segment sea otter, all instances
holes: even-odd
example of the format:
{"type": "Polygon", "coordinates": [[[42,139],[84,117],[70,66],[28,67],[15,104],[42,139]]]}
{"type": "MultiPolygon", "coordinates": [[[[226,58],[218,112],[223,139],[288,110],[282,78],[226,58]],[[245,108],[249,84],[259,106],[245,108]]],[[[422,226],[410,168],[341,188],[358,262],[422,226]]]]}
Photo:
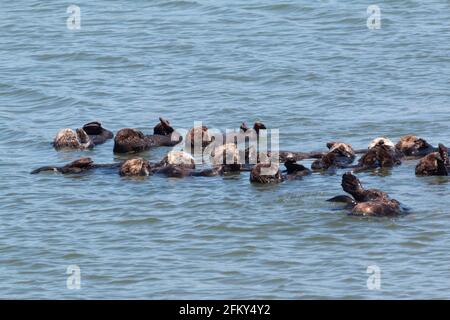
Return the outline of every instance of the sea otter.
{"type": "Polygon", "coordinates": [[[148,161],[141,158],[135,158],[126,161],[122,164],[118,173],[122,176],[148,176],[152,174],[151,165],[148,161]]]}
{"type": "Polygon", "coordinates": [[[390,167],[402,164],[400,160],[402,156],[401,152],[396,149],[394,144],[388,139],[384,137],[380,137],[373,140],[369,145],[369,149],[360,159],[357,166],[355,167],[355,171],[359,171],[381,167],[381,168],[390,167]]]}
{"type": "Polygon", "coordinates": [[[283,181],[283,177],[279,169],[277,164],[271,163],[259,163],[254,166],[250,173],[250,182],[255,183],[264,184],[279,183],[283,181]]]}
{"type": "Polygon", "coordinates": [[[351,213],[352,215],[365,216],[394,216],[402,213],[403,209],[398,201],[390,198],[388,194],[377,189],[364,189],[359,179],[350,172],[346,172],[342,178],[342,186],[343,190],[353,196],[353,198],[346,196],[338,196],[330,199],[327,201],[338,202],[345,202],[352,208],[351,213]]]}
{"type": "Polygon", "coordinates": [[[187,134],[186,139],[187,146],[190,146],[192,151],[196,146],[202,148],[203,148],[207,147],[210,143],[214,141],[214,138],[209,134],[208,127],[204,126],[198,127],[194,127],[189,130],[187,134]]]}
{"type": "Polygon", "coordinates": [[[400,138],[399,142],[394,147],[401,152],[405,156],[422,157],[438,150],[430,145],[425,139],[419,138],[414,135],[407,135],[400,138]]]}
{"type": "Polygon", "coordinates": [[[284,165],[286,168],[285,172],[286,174],[286,178],[289,179],[295,179],[295,178],[304,176],[309,175],[312,173],[309,169],[302,165],[297,163],[296,159],[292,156],[287,156],[285,163],[284,161],[284,165]]]}
{"type": "Polygon", "coordinates": [[[166,146],[173,146],[181,142],[181,138],[170,126],[166,120],[160,118],[160,124],[156,125],[154,131],[166,134],[159,134],[147,135],[136,129],[127,128],[119,130],[114,139],[114,152],[118,153],[141,152],[149,149],[153,147],[166,146]]]}
{"type": "Polygon", "coordinates": [[[448,176],[448,172],[450,164],[448,154],[448,150],[443,144],[439,144],[438,148],[438,152],[434,152],[429,154],[421,159],[417,165],[415,169],[415,174],[421,176],[448,176]]]}
{"type": "Polygon", "coordinates": [[[190,169],[195,169],[195,161],[191,154],[181,151],[170,151],[163,159],[159,164],[159,167],[162,167],[171,165],[190,169]]]}
{"type": "Polygon", "coordinates": [[[41,172],[49,171],[56,172],[64,174],[75,174],[84,173],[93,169],[111,169],[115,170],[120,167],[121,163],[103,164],[95,164],[90,157],[85,157],[76,160],[66,165],[62,166],[47,166],[41,167],[32,171],[31,174],[37,174],[41,172]]]}
{"type": "Polygon", "coordinates": [[[339,142],[330,142],[326,144],[329,149],[329,151],[319,159],[314,161],[310,167],[314,170],[326,170],[330,168],[344,168],[350,165],[354,161],[355,157],[355,153],[351,145],[345,143],[339,142]]]}
{"type": "Polygon", "coordinates": [[[113,136],[114,136],[112,132],[102,127],[101,123],[97,121],[93,121],[84,125],[82,129],[87,133],[94,144],[95,145],[103,144],[104,143],[108,140],[113,138],[113,136]]]}
{"type": "Polygon", "coordinates": [[[67,149],[77,149],[82,150],[91,149],[95,146],[93,142],[86,132],[82,129],[76,129],[76,131],[69,128],[67,128],[59,131],[53,141],[53,145],[56,150],[67,149]]]}

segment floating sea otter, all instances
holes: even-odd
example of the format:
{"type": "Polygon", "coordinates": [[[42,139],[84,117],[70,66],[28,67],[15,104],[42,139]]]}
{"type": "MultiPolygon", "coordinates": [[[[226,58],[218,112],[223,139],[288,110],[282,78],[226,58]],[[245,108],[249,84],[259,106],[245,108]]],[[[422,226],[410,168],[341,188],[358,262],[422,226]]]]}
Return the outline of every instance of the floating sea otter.
{"type": "Polygon", "coordinates": [[[255,183],[264,184],[279,183],[284,181],[283,177],[279,169],[277,164],[271,163],[259,163],[254,166],[250,173],[250,182],[255,183]]]}
{"type": "Polygon", "coordinates": [[[110,131],[103,128],[100,122],[95,121],[85,124],[82,129],[76,129],[75,131],[69,128],[63,129],[58,132],[54,139],[53,144],[54,148],[58,150],[63,149],[77,149],[81,150],[93,148],[96,145],[101,144],[105,142],[113,137],[113,133],[110,131]]]}
{"type": "Polygon", "coordinates": [[[161,118],[160,119],[160,123],[155,126],[154,131],[157,134],[149,135],[145,135],[139,130],[127,128],[119,130],[114,140],[114,152],[117,153],[140,152],[147,150],[153,147],[166,146],[173,146],[179,143],[182,139],[169,124],[169,122],[161,118]]]}
{"type": "Polygon", "coordinates": [[[443,144],[439,144],[438,148],[438,152],[434,152],[429,154],[421,159],[417,165],[415,169],[416,175],[425,176],[448,176],[448,172],[450,164],[448,154],[448,150],[443,144]]]}
{"type": "Polygon", "coordinates": [[[94,147],[94,143],[93,142],[88,135],[83,129],[76,129],[76,131],[69,128],[67,128],[59,131],[53,141],[53,145],[56,150],[67,149],[77,149],[81,150],[90,149],[94,147]]]}
{"type": "Polygon", "coordinates": [[[214,141],[214,138],[210,136],[210,135],[206,126],[202,126],[198,127],[194,127],[189,130],[186,136],[186,141],[187,147],[190,146],[193,151],[196,146],[198,146],[196,147],[204,148],[214,141]]]}
{"type": "Polygon", "coordinates": [[[120,167],[121,163],[107,164],[95,164],[90,157],[84,157],[86,158],[81,158],[74,161],[66,165],[62,166],[47,166],[41,167],[32,171],[31,174],[37,174],[41,172],[49,171],[56,172],[64,174],[75,174],[84,173],[93,169],[102,169],[100,168],[109,169],[116,169],[120,167]]]}
{"type": "Polygon", "coordinates": [[[390,198],[387,193],[384,192],[377,189],[364,189],[358,178],[349,172],[343,175],[341,184],[344,191],[352,195],[354,197],[344,196],[338,196],[328,200],[334,202],[344,202],[352,208],[351,215],[367,216],[393,216],[401,214],[403,210],[400,204],[397,200],[390,198]]]}
{"type": "Polygon", "coordinates": [[[359,171],[381,167],[381,168],[390,167],[402,164],[400,160],[402,156],[401,152],[396,149],[394,144],[388,139],[384,137],[374,139],[369,145],[369,150],[361,157],[356,167],[355,171],[359,171]]]}
{"type": "Polygon", "coordinates": [[[425,139],[419,138],[414,135],[408,135],[401,137],[399,142],[394,147],[401,152],[405,156],[422,157],[427,155],[433,152],[437,151],[437,149],[430,145],[425,139]]]}
{"type": "Polygon", "coordinates": [[[322,156],[321,159],[314,161],[311,166],[313,170],[326,170],[332,168],[345,168],[349,166],[354,161],[355,157],[355,153],[351,145],[345,143],[337,142],[330,142],[326,144],[329,149],[329,152],[322,156]]]}
{"type": "Polygon", "coordinates": [[[285,162],[284,163],[285,168],[286,166],[286,170],[282,173],[286,172],[286,174],[285,178],[289,180],[294,179],[308,175],[312,173],[309,169],[302,165],[297,163],[296,159],[292,156],[288,155],[285,162]]]}

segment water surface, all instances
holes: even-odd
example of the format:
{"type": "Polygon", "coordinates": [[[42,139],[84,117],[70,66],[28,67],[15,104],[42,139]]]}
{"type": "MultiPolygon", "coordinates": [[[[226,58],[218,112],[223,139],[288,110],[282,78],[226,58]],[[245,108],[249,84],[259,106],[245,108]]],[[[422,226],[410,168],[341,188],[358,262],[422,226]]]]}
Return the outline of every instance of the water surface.
{"type": "MultiPolygon", "coordinates": [[[[347,216],[346,211],[324,200],[341,193],[340,175],[315,174],[300,180],[267,187],[250,185],[247,172],[234,177],[168,179],[157,176],[139,180],[99,173],[75,176],[53,174],[29,175],[30,170],[42,165],[66,163],[84,155],[102,163],[125,159],[112,154],[112,141],[86,152],[55,152],[50,143],[60,127],[76,128],[96,118],[113,131],[132,126],[149,133],[160,115],[170,119],[175,126],[189,129],[195,120],[216,128],[238,128],[241,122],[260,119],[271,128],[280,128],[281,148],[302,151],[323,149],[327,141],[342,140],[362,149],[373,138],[384,134],[394,140],[405,134],[416,133],[433,144],[450,142],[448,130],[450,93],[450,5],[448,1],[378,1],[382,16],[381,30],[369,30],[366,26],[368,1],[269,1],[265,0],[165,1],[75,1],[81,8],[81,31],[67,30],[67,1],[3,1],[0,6],[0,187],[0,297],[5,298],[117,298],[132,299],[272,298],[295,299],[320,298],[447,298],[450,290],[450,197],[450,181],[445,178],[415,178],[413,160],[384,174],[373,172],[359,174],[366,186],[383,189],[412,209],[412,214],[398,219],[364,219],[347,216]],[[81,267],[81,290],[70,290],[66,286],[66,269],[70,264],[81,267]],[[381,290],[368,291],[366,268],[372,264],[381,267],[381,290]]],[[[140,155],[158,161],[169,149],[164,147],[140,155]]]]}

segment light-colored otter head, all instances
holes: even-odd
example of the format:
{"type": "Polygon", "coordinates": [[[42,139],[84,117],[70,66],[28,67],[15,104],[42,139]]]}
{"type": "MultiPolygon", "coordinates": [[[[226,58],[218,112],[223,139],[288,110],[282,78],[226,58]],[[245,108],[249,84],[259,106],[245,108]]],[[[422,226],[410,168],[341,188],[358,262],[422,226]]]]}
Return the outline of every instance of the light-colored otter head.
{"type": "Polygon", "coordinates": [[[211,153],[211,157],[210,158],[213,165],[217,165],[226,164],[230,165],[233,164],[240,164],[240,158],[239,151],[237,147],[234,143],[228,143],[226,144],[217,146],[211,153]]]}
{"type": "Polygon", "coordinates": [[[190,129],[187,135],[186,140],[191,146],[191,147],[198,146],[205,147],[211,143],[214,139],[210,135],[206,126],[202,126],[200,127],[195,127],[190,129]]]}
{"type": "Polygon", "coordinates": [[[85,149],[92,148],[94,145],[89,137],[83,129],[78,129],[75,131],[69,128],[66,128],[59,131],[54,139],[53,144],[56,149],[65,149],[63,148],[72,149],[85,149]]]}
{"type": "Polygon", "coordinates": [[[191,154],[181,151],[170,151],[165,157],[162,161],[164,165],[172,165],[185,168],[195,169],[195,161],[191,154]]]}
{"type": "Polygon", "coordinates": [[[355,153],[351,145],[345,143],[337,142],[331,142],[333,143],[328,143],[327,145],[330,150],[329,152],[332,152],[337,153],[340,155],[351,158],[351,157],[355,157],[355,153]]]}
{"type": "Polygon", "coordinates": [[[402,137],[401,137],[399,141],[395,146],[397,150],[401,151],[404,155],[409,156],[423,156],[430,153],[434,151],[434,149],[425,139],[419,138],[414,135],[407,135],[402,137]]]}
{"type": "Polygon", "coordinates": [[[141,158],[135,158],[126,161],[122,165],[119,172],[121,176],[146,176],[150,175],[150,164],[148,161],[141,158]]]}
{"type": "Polygon", "coordinates": [[[382,145],[383,144],[386,146],[393,148],[395,148],[395,146],[393,142],[389,139],[385,137],[378,137],[369,143],[368,149],[371,149],[378,145],[382,145]]]}

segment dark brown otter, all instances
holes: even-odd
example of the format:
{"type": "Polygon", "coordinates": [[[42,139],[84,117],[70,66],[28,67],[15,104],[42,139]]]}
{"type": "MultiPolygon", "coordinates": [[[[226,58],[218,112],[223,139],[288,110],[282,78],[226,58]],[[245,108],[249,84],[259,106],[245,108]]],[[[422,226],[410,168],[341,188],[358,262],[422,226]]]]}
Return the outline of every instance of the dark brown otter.
{"type": "Polygon", "coordinates": [[[104,143],[108,140],[113,138],[113,136],[114,136],[112,132],[102,127],[101,123],[97,121],[96,121],[85,124],[82,129],[89,135],[89,137],[95,145],[103,144],[104,143]]]}
{"type": "Polygon", "coordinates": [[[94,164],[91,158],[87,157],[85,158],[81,158],[74,161],[64,166],[46,166],[33,170],[30,174],[36,174],[47,171],[58,172],[64,174],[73,174],[84,173],[93,169],[98,169],[102,168],[107,169],[116,169],[120,167],[120,163],[106,164],[94,164]]]}
{"type": "Polygon", "coordinates": [[[405,156],[422,157],[427,155],[438,150],[429,144],[425,139],[419,138],[414,135],[407,135],[400,138],[399,142],[394,147],[401,152],[405,156]]]}
{"type": "Polygon", "coordinates": [[[355,170],[359,171],[381,167],[381,168],[392,167],[401,164],[401,160],[402,155],[399,151],[389,144],[386,144],[384,139],[380,139],[361,157],[355,170]]]}
{"type": "Polygon", "coordinates": [[[448,150],[443,144],[439,144],[438,148],[438,152],[434,152],[429,154],[421,159],[417,165],[415,169],[415,174],[421,176],[448,176],[448,172],[450,164],[448,154],[448,150]]]}
{"type": "MultiPolygon", "coordinates": [[[[141,131],[134,129],[127,128],[119,130],[116,135],[114,141],[114,152],[118,153],[141,152],[149,149],[153,147],[166,146],[173,146],[177,144],[181,141],[181,137],[173,131],[165,135],[158,134],[150,135],[144,135],[141,131]]],[[[166,128],[162,130],[170,131],[166,128]]]]}
{"type": "Polygon", "coordinates": [[[373,216],[392,216],[400,214],[403,212],[400,204],[397,200],[389,198],[388,194],[377,189],[364,189],[358,178],[351,173],[349,171],[343,175],[341,184],[344,191],[352,195],[353,198],[346,196],[338,196],[328,200],[328,201],[339,202],[345,202],[352,208],[351,215],[373,216]]]}
{"type": "Polygon", "coordinates": [[[286,166],[286,170],[285,172],[287,173],[286,178],[288,179],[292,179],[294,178],[308,175],[312,173],[309,169],[302,165],[297,163],[296,159],[293,157],[288,157],[284,163],[285,168],[286,166]]]}
{"type": "Polygon", "coordinates": [[[276,164],[264,163],[259,163],[253,167],[250,173],[250,182],[255,183],[265,184],[274,183],[279,183],[283,181],[283,177],[281,173],[276,164]]]}
{"type": "Polygon", "coordinates": [[[174,131],[173,127],[171,126],[169,121],[160,117],[159,119],[160,121],[154,128],[154,135],[162,135],[166,136],[172,134],[174,131]]]}
{"type": "Polygon", "coordinates": [[[267,130],[266,126],[261,122],[260,121],[256,121],[254,124],[253,128],[256,132],[258,136],[260,131],[261,130],[267,130]]]}
{"type": "Polygon", "coordinates": [[[349,144],[338,142],[330,142],[326,144],[330,151],[321,157],[323,158],[317,160],[313,162],[311,166],[313,170],[326,170],[330,168],[345,168],[352,164],[356,156],[353,148],[349,144]]]}

